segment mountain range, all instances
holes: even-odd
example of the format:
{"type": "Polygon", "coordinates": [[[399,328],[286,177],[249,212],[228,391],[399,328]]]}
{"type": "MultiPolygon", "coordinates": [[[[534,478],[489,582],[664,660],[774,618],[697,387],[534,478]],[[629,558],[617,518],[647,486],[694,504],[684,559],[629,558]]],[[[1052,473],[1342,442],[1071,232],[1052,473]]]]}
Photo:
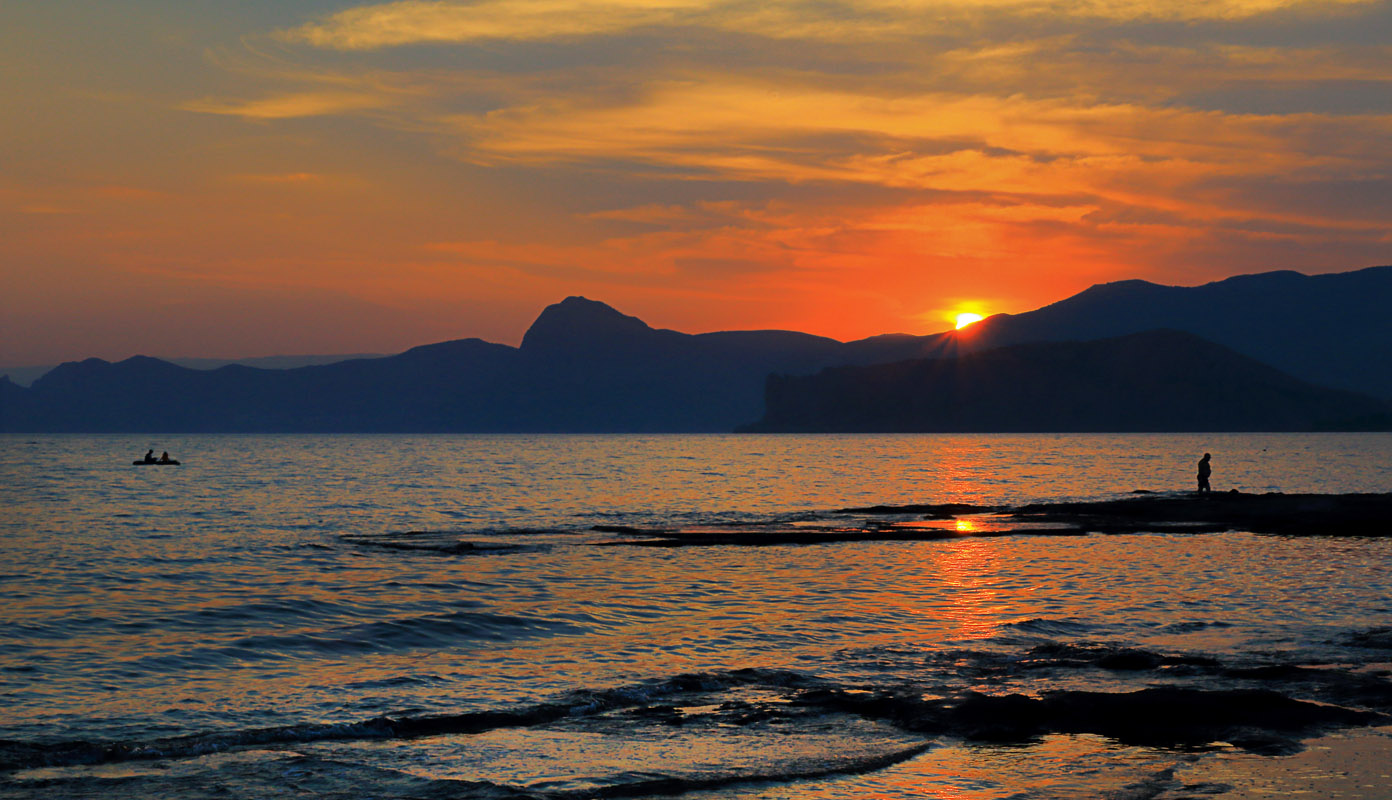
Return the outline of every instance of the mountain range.
{"type": "MultiPolygon", "coordinates": [[[[66,363],[48,372],[27,389],[0,378],[0,431],[211,432],[727,432],[764,416],[766,383],[771,399],[786,400],[794,387],[816,388],[774,376],[808,376],[827,368],[879,365],[923,359],[958,358],[1027,343],[1037,349],[1021,351],[1041,360],[1067,357],[1061,343],[1098,340],[1165,327],[1193,335],[1171,342],[1183,358],[1162,358],[1164,338],[1126,346],[1147,368],[1127,371],[1117,359],[1095,358],[1088,385],[1122,387],[1148,369],[1151,396],[1179,395],[1194,364],[1245,356],[1301,382],[1369,395],[1350,406],[1347,394],[1300,395],[1305,423],[1287,422],[1288,427],[1346,427],[1354,419],[1376,419],[1392,392],[1392,329],[1381,315],[1392,300],[1392,266],[1311,277],[1287,271],[1243,276],[1197,287],[1171,287],[1136,281],[1103,284],[1031,313],[995,316],[961,331],[923,336],[893,334],[846,342],[790,331],[734,331],[694,335],[655,329],[600,302],[573,296],[544,310],[516,348],[471,338],[421,346],[397,355],[288,369],[261,369],[239,365],[199,371],[140,355],[114,364],[98,359],[66,363]]],[[[1237,370],[1250,384],[1228,386],[1230,408],[1238,409],[1267,397],[1274,387],[1269,374],[1237,370]]],[[[980,429],[1073,429],[1063,408],[1055,422],[1010,423],[963,415],[980,429]]],[[[1004,360],[1020,371],[1014,390],[1008,373],[991,373],[993,391],[1018,393],[1030,368],[1017,354],[1004,360]]],[[[1119,404],[1105,416],[1108,429],[1138,430],[1150,425],[1119,404]]]]}
{"type": "MultiPolygon", "coordinates": [[[[349,360],[384,357],[386,353],[356,353],[352,354],[315,354],[263,356],[240,358],[174,358],[162,359],[177,365],[199,370],[211,370],[234,364],[269,369],[289,369],[303,366],[333,363],[349,360]]],[[[36,380],[54,369],[57,365],[45,365],[0,367],[0,376],[8,376],[13,383],[26,388],[36,380]]]]}
{"type": "Polygon", "coordinates": [[[232,365],[209,371],[187,369],[161,360],[139,356],[116,363],[95,359],[61,364],[26,389],[0,380],[0,429],[14,431],[367,432],[497,431],[520,432],[726,431],[760,416],[765,377],[772,373],[808,373],[832,364],[876,363],[915,355],[916,337],[891,336],[850,343],[787,331],[725,332],[691,335],[653,328],[602,303],[574,296],[544,310],[516,348],[471,338],[422,346],[394,356],[275,371],[232,365]]]}

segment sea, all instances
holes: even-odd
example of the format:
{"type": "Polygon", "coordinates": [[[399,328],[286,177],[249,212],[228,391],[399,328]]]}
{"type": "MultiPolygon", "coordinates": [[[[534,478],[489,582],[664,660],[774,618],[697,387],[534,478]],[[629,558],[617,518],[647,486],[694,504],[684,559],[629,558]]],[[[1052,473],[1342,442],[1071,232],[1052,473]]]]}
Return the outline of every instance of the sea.
{"type": "MultiPolygon", "coordinates": [[[[869,506],[956,503],[986,506],[1190,493],[1199,456],[1212,452],[1214,491],[1314,493],[1392,492],[1392,434],[918,435],[0,435],[0,798],[943,798],[1176,798],[1241,794],[1240,778],[1206,780],[1214,765],[1275,764],[1374,722],[1392,694],[1392,538],[1179,531],[1084,536],[970,535],[992,520],[966,519],[957,538],[760,543],[761,531],[855,527],[869,506]],[[650,530],[744,530],[749,536],[708,546],[632,547],[650,530]],[[180,466],[133,466],[149,448],[181,460],[180,466]]],[[[1349,796],[1390,796],[1388,786],[1349,796]]]]}

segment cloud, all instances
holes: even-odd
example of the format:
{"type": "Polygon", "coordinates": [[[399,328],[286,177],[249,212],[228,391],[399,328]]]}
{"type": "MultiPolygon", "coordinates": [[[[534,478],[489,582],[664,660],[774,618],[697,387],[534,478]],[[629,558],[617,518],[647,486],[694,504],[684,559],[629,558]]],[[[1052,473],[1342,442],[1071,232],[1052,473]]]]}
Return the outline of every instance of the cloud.
{"type": "MultiPolygon", "coordinates": [[[[287,70],[286,81],[307,84],[309,95],[344,93],[383,98],[370,122],[414,137],[478,174],[508,175],[519,186],[537,187],[534,234],[442,240],[429,250],[471,275],[508,274],[518,280],[618,286],[761,287],[791,292],[846,291],[847,273],[881,271],[898,278],[857,282],[858,292],[880,283],[887,293],[909,271],[982,276],[1023,296],[1050,283],[1048,272],[1112,279],[1122,266],[1182,259],[1202,242],[1265,253],[1271,239],[1304,244],[1334,238],[1365,250],[1372,233],[1334,210],[1300,202],[1295,191],[1263,203],[1263,188],[1275,180],[1337,184],[1392,168],[1384,143],[1392,133],[1392,116],[1312,113],[1237,113],[1210,99],[1246,82],[1335,82],[1349,92],[1376,89],[1392,75],[1379,48],[1273,48],[1223,44],[1219,23],[1188,44],[1103,39],[1087,24],[1074,36],[1060,34],[1055,20],[1040,20],[1041,31],[1014,19],[994,18],[927,46],[828,39],[816,44],[817,59],[795,54],[778,42],[658,30],[568,49],[563,59],[535,42],[498,43],[471,53],[467,65],[451,66],[439,56],[334,54],[327,67],[287,70]]],[[[452,14],[467,7],[436,3],[410,4],[452,14]]],[[[966,278],[954,278],[958,292],[972,291],[966,278]]]]}
{"type": "Polygon", "coordinates": [[[786,182],[857,182],[958,191],[1049,185],[1054,192],[1068,192],[1150,175],[1167,192],[1183,176],[1267,174],[1278,160],[1283,171],[1337,167],[1340,159],[1383,159],[1380,138],[1392,129],[1392,118],[1362,118],[1359,136],[1332,136],[1345,128],[1339,120],[1315,115],[1287,116],[1231,115],[1210,111],[1062,98],[1045,100],[936,92],[893,98],[793,84],[765,84],[727,75],[651,86],[644,96],[626,104],[590,105],[568,97],[476,115],[444,116],[442,130],[468,141],[467,159],[483,165],[518,164],[539,168],[610,162],[630,170],[637,164],[683,168],[689,178],[786,182]]]}
{"type": "Polygon", "coordinates": [[[281,39],[326,49],[354,51],[422,44],[464,43],[491,40],[531,41],[616,34],[652,26],[701,27],[773,38],[846,40],[857,39],[904,39],[943,34],[993,18],[1135,20],[1193,21],[1242,19],[1290,9],[1315,9],[1367,5],[1374,0],[1091,0],[1087,2],[1062,2],[1058,0],[861,0],[831,4],[814,0],[504,0],[465,2],[403,0],[348,9],[278,34],[281,39]]]}
{"type": "Polygon", "coordinates": [[[185,110],[203,113],[239,116],[247,118],[267,120],[334,115],[384,107],[392,104],[393,99],[385,94],[347,91],[306,91],[273,96],[255,100],[222,100],[210,98],[184,103],[181,107],[185,110]]]}
{"type": "Polygon", "coordinates": [[[263,157],[226,167],[219,182],[307,243],[295,256],[329,263],[320,250],[350,243],[335,215],[364,207],[356,282],[384,263],[379,290],[399,293],[408,273],[421,295],[460,297],[483,291],[620,298],[642,292],[719,297],[732,308],[761,309],[771,298],[820,310],[759,323],[859,335],[912,326],[928,306],[913,297],[989,298],[988,310],[1020,310],[1116,277],[1194,278],[1301,263],[1262,263],[1283,251],[1324,265],[1386,249],[1389,211],[1379,199],[1392,168],[1386,87],[1392,84],[1392,48],[1381,41],[1341,39],[1380,20],[1386,2],[1061,0],[800,0],[786,1],[492,0],[441,2],[410,1],[353,7],[219,52],[210,60],[232,78],[225,95],[184,103],[183,109],[260,121],[247,137],[267,144],[263,157]],[[335,191],[246,191],[251,184],[318,186],[335,191]],[[369,190],[348,198],[339,176],[359,173],[369,190]],[[275,121],[318,117],[312,137],[275,121]],[[303,204],[309,196],[341,200],[332,213],[303,204]],[[859,308],[864,322],[817,326],[859,308]]]}
{"type": "Polygon", "coordinates": [[[1330,115],[1369,115],[1392,114],[1392,80],[1266,80],[1228,81],[1223,85],[1176,98],[1177,103],[1194,107],[1228,111],[1233,113],[1272,114],[1311,113],[1330,115]]]}
{"type": "Polygon", "coordinates": [[[683,12],[697,11],[707,4],[698,0],[486,0],[474,3],[406,1],[366,6],[338,12],[319,22],[311,23],[280,34],[284,40],[303,42],[319,48],[342,50],[368,50],[412,44],[467,42],[492,39],[533,40],[614,33],[642,26],[673,22],[683,12]]]}

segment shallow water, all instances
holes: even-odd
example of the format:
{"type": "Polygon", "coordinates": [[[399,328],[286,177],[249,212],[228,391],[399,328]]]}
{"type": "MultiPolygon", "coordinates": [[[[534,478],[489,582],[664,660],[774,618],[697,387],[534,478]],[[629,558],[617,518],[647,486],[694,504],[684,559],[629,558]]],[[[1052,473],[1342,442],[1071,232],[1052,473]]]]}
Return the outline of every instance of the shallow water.
{"type": "MultiPolygon", "coordinates": [[[[1050,718],[1037,731],[986,736],[953,708],[972,693],[1047,698],[1060,691],[1121,694],[1162,687],[1197,692],[1217,706],[1249,689],[1356,710],[1383,710],[1392,618],[1392,539],[1159,534],[660,549],[596,546],[620,537],[592,526],[835,525],[838,507],[931,502],[1010,503],[1189,489],[1198,454],[1213,451],[1215,490],[1314,492],[1392,491],[1392,435],[1246,435],[1216,436],[171,436],[149,441],[127,436],[0,436],[0,764],[0,796],[257,797],[296,789],[307,796],[575,796],[922,797],[1098,796],[1115,790],[1148,791],[1208,743],[1195,731],[1154,742],[1104,721],[1091,726],[1050,718]],[[181,467],[132,467],[129,462],[152,446],[184,461],[181,467]]],[[[1238,747],[1273,753],[1317,728],[1278,732],[1244,723],[1262,734],[1238,747]]]]}

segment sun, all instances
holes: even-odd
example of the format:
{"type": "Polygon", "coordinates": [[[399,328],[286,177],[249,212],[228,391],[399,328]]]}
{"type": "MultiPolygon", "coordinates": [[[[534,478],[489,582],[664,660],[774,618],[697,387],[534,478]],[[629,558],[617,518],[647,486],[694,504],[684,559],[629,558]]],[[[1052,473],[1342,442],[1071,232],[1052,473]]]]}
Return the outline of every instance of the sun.
{"type": "Polygon", "coordinates": [[[955,327],[959,330],[967,326],[985,319],[981,314],[970,312],[961,312],[956,315],[955,320],[955,327]]]}

